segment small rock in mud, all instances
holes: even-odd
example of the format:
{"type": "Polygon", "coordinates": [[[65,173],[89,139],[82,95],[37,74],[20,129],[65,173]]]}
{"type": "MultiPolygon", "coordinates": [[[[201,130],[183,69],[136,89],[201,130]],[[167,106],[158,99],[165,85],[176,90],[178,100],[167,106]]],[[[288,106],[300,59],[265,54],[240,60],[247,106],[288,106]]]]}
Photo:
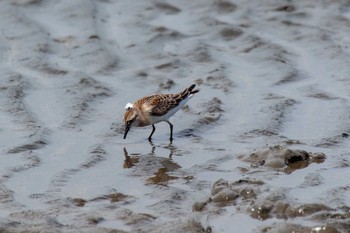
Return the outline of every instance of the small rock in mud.
{"type": "Polygon", "coordinates": [[[159,70],[166,69],[173,67],[174,64],[171,62],[166,62],[168,63],[163,63],[154,67],[157,69],[161,69],[159,70]]]}
{"type": "Polygon", "coordinates": [[[245,200],[251,200],[256,199],[257,195],[254,189],[250,188],[251,187],[248,187],[241,189],[239,193],[239,196],[243,198],[245,200]]]}
{"type": "Polygon", "coordinates": [[[265,219],[271,218],[270,212],[272,208],[271,206],[263,205],[259,206],[255,205],[250,208],[250,216],[255,219],[262,220],[267,220],[265,219]]]}
{"type": "Polygon", "coordinates": [[[300,150],[294,150],[286,149],[284,152],[283,156],[285,159],[285,164],[287,165],[301,161],[304,161],[310,159],[310,155],[306,151],[300,150]]]}
{"type": "Polygon", "coordinates": [[[105,220],[104,219],[103,217],[89,217],[87,220],[89,224],[94,225],[96,225],[105,220]]]}
{"type": "Polygon", "coordinates": [[[244,32],[240,29],[236,28],[226,28],[220,31],[220,35],[222,36],[224,40],[231,40],[236,38],[242,35],[243,33],[244,32]]]}
{"type": "Polygon", "coordinates": [[[315,153],[307,152],[303,150],[296,150],[292,149],[284,148],[279,145],[265,149],[260,150],[255,152],[248,155],[242,155],[238,157],[244,161],[252,163],[252,167],[266,166],[278,169],[279,168],[292,168],[292,170],[289,169],[288,171],[292,171],[298,169],[306,167],[311,163],[315,162],[320,163],[324,161],[326,157],[323,153],[315,153]]]}
{"type": "Polygon", "coordinates": [[[288,203],[282,201],[272,202],[267,200],[262,202],[263,204],[259,205],[257,204],[253,205],[250,209],[251,214],[249,215],[253,218],[261,220],[265,220],[269,218],[287,219],[290,218],[303,217],[312,215],[315,213],[327,211],[332,211],[332,209],[322,204],[304,204],[296,207],[292,206],[288,203]]]}
{"type": "Polygon", "coordinates": [[[230,202],[234,201],[239,195],[233,190],[229,188],[225,188],[216,194],[211,197],[211,199],[212,201],[225,206],[230,202]]]}
{"type": "Polygon", "coordinates": [[[259,186],[265,183],[247,179],[245,180],[241,180],[231,183],[223,179],[218,179],[213,185],[211,191],[211,195],[207,201],[203,202],[196,202],[192,207],[193,211],[197,211],[200,212],[206,210],[209,204],[209,209],[213,207],[208,203],[216,203],[214,208],[227,206],[230,205],[241,205],[234,202],[237,200],[239,202],[254,201],[259,193],[260,193],[259,186]]]}
{"type": "Polygon", "coordinates": [[[213,185],[211,192],[212,195],[214,195],[218,193],[224,189],[228,188],[229,186],[228,181],[227,181],[223,179],[220,179],[216,181],[213,185]]]}
{"type": "Polygon", "coordinates": [[[193,204],[192,209],[192,211],[196,212],[200,212],[204,210],[206,206],[211,200],[210,198],[209,200],[208,200],[204,202],[195,202],[197,203],[193,204]]]}
{"type": "Polygon", "coordinates": [[[279,11],[284,12],[282,11],[287,12],[292,12],[296,10],[296,7],[293,5],[284,5],[279,7],[278,6],[275,10],[274,8],[274,11],[279,11]]]}
{"type": "Polygon", "coordinates": [[[83,207],[86,203],[87,201],[81,198],[72,198],[71,200],[73,204],[79,207],[83,207]]]}

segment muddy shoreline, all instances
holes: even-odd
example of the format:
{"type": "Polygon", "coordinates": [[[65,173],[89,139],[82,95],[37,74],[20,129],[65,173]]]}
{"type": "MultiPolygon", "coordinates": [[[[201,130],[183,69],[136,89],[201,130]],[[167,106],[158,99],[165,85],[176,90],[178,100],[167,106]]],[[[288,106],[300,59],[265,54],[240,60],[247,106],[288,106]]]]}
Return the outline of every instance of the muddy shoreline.
{"type": "Polygon", "coordinates": [[[271,232],[287,233],[294,232],[346,233],[350,227],[349,141],[350,127],[350,66],[348,26],[350,22],[350,6],[347,1],[286,1],[268,0],[261,3],[247,0],[227,1],[166,1],[52,0],[15,0],[0,2],[0,73],[0,232],[271,232]],[[201,91],[170,120],[174,125],[174,142],[168,143],[169,128],[166,123],[159,123],[152,143],[147,142],[150,127],[131,129],[127,140],[123,140],[124,127],[122,120],[125,104],[156,92],[171,93],[178,92],[194,83],[201,91]]]}

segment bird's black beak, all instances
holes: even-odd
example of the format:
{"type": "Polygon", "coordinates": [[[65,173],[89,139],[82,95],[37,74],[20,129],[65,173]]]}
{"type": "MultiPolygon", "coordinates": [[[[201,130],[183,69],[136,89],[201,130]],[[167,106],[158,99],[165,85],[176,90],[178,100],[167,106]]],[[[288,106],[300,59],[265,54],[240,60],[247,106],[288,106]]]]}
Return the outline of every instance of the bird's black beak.
{"type": "Polygon", "coordinates": [[[124,140],[126,138],[128,131],[129,133],[130,128],[130,124],[126,124],[125,129],[124,136],[124,140]]]}

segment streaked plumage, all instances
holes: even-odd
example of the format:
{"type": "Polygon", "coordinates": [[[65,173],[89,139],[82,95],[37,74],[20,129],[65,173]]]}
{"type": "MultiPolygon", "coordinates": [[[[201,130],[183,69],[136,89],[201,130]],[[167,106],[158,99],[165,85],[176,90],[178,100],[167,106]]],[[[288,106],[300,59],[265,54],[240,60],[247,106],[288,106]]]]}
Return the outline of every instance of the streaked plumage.
{"type": "Polygon", "coordinates": [[[148,139],[150,142],[155,129],[154,123],[155,124],[159,122],[164,121],[168,123],[170,127],[170,141],[174,140],[173,139],[172,134],[173,125],[169,122],[169,118],[178,111],[181,107],[185,105],[190,98],[196,93],[200,91],[195,89],[195,83],[188,88],[181,92],[176,94],[157,94],[145,97],[136,101],[133,104],[129,103],[125,106],[126,111],[124,115],[125,128],[124,139],[125,139],[129,130],[132,126],[141,127],[149,125],[152,125],[153,129],[148,139]]]}

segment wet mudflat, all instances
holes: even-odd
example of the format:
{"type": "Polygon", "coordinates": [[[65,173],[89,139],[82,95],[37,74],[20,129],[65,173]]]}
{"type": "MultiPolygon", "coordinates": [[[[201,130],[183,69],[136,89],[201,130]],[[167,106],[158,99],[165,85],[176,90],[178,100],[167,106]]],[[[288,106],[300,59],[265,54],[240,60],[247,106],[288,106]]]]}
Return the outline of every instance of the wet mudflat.
{"type": "Polygon", "coordinates": [[[13,0],[0,2],[0,57],[0,232],[276,232],[327,233],[350,232],[350,161],[349,157],[350,111],[350,66],[349,45],[350,5],[345,1],[284,1],[270,0],[262,2],[243,0],[229,1],[160,1],[13,0]],[[122,118],[125,104],[155,92],[171,93],[181,91],[193,83],[202,90],[170,120],[174,123],[174,142],[169,144],[169,127],[167,123],[159,123],[151,144],[147,139],[152,127],[132,129],[125,141],[122,118]]]}

